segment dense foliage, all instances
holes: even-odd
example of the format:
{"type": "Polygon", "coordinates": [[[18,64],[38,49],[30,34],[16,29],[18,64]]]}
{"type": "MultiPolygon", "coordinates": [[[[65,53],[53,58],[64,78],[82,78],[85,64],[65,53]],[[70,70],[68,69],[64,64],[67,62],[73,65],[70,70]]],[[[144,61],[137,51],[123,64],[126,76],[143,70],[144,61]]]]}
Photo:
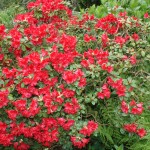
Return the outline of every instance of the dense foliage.
{"type": "MultiPolygon", "coordinates": [[[[144,115],[149,113],[148,84],[142,85],[148,81],[148,71],[141,68],[145,65],[149,64],[149,44],[147,39],[150,28],[149,17],[148,13],[144,14],[145,22],[135,17],[129,17],[126,12],[122,12],[115,15],[109,14],[100,19],[86,13],[82,15],[71,11],[62,0],[38,0],[27,5],[28,12],[16,16],[14,20],[14,26],[11,30],[6,29],[4,25],[0,25],[0,45],[1,49],[0,58],[0,112],[1,116],[0,123],[0,142],[1,148],[7,147],[18,150],[27,149],[41,149],[44,147],[62,146],[62,149],[73,149],[73,147],[82,148],[86,146],[90,141],[90,137],[98,141],[98,147],[109,149],[115,148],[117,149],[130,148],[130,146],[141,138],[146,139],[149,135],[149,127],[145,126],[142,119],[144,115]]],[[[88,149],[92,149],[92,139],[88,149]]]]}
{"type": "Polygon", "coordinates": [[[16,4],[15,5],[25,6],[28,2],[33,1],[31,0],[1,0],[0,3],[1,1],[0,5],[1,3],[0,8],[2,10],[3,10],[11,6],[12,8],[12,5],[16,4]]]}
{"type": "MultiPolygon", "coordinates": [[[[120,1],[116,0],[101,0],[101,5],[98,5],[98,6],[95,4],[88,8],[88,12],[91,14],[93,14],[97,17],[99,17],[97,18],[103,17],[109,13],[118,14],[118,12],[122,12],[126,11],[127,12],[129,16],[134,16],[139,18],[143,18],[143,17],[145,13],[146,12],[150,13],[150,1],[146,0],[118,0],[120,1]]],[[[82,11],[84,10],[82,9],[81,9],[82,11]]]]}

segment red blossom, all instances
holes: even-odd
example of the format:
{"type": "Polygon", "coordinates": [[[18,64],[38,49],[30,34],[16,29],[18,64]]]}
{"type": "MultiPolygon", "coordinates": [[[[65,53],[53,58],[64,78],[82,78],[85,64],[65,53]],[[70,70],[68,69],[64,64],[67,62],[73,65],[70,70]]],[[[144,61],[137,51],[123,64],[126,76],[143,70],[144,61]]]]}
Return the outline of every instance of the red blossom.
{"type": "Polygon", "coordinates": [[[3,39],[6,33],[5,32],[6,29],[4,25],[0,25],[0,42],[2,39],[2,37],[3,39]]]}
{"type": "Polygon", "coordinates": [[[143,107],[143,103],[137,103],[139,104],[135,104],[137,105],[135,106],[131,109],[131,113],[135,115],[139,115],[143,113],[144,108],[143,107]]]}
{"type": "Polygon", "coordinates": [[[124,38],[121,36],[116,36],[115,38],[115,42],[119,44],[121,48],[123,46],[126,41],[125,38],[124,38]]]}
{"type": "Polygon", "coordinates": [[[136,41],[140,40],[139,39],[139,35],[135,33],[132,35],[132,38],[136,41]]]}
{"type": "Polygon", "coordinates": [[[5,107],[3,106],[7,106],[8,102],[9,102],[8,97],[9,92],[6,90],[4,91],[0,91],[0,108],[5,107]]]}
{"type": "Polygon", "coordinates": [[[111,93],[109,88],[108,87],[107,83],[106,85],[105,83],[102,87],[102,92],[98,92],[97,94],[98,98],[103,99],[106,97],[107,99],[110,98],[111,93]]]}
{"type": "Polygon", "coordinates": [[[66,71],[64,71],[63,76],[62,78],[69,84],[70,84],[74,83],[77,79],[77,75],[70,70],[66,71]]]}
{"type": "Polygon", "coordinates": [[[85,87],[86,85],[86,78],[81,78],[79,81],[79,82],[78,86],[81,87],[85,87]]]}
{"type": "Polygon", "coordinates": [[[126,113],[126,115],[129,111],[129,108],[126,102],[123,100],[121,103],[121,108],[122,112],[126,113]]]}
{"type": "Polygon", "coordinates": [[[134,99],[132,99],[130,103],[130,106],[136,106],[136,103],[134,99]]]}
{"type": "Polygon", "coordinates": [[[1,62],[4,58],[4,54],[0,54],[0,60],[1,62]]]}
{"type": "Polygon", "coordinates": [[[84,147],[88,144],[89,140],[90,139],[84,138],[80,138],[72,136],[71,137],[71,142],[72,142],[74,146],[78,147],[80,149],[84,147]]]}
{"type": "Polygon", "coordinates": [[[140,129],[139,130],[138,128],[137,133],[140,137],[141,138],[143,138],[147,133],[145,129],[143,128],[140,129]]]}
{"type": "Polygon", "coordinates": [[[107,16],[99,20],[95,26],[96,28],[100,28],[107,32],[107,33],[112,34],[116,34],[117,33],[119,28],[121,27],[121,23],[119,22],[118,18],[117,18],[112,14],[108,14],[107,16]]]}
{"type": "Polygon", "coordinates": [[[63,46],[65,52],[71,52],[75,51],[76,47],[77,40],[75,36],[71,36],[64,34],[63,34],[60,40],[60,42],[63,46]]]}
{"type": "Polygon", "coordinates": [[[69,114],[73,114],[73,115],[77,113],[80,108],[80,104],[79,106],[78,102],[76,98],[72,98],[72,102],[66,102],[64,106],[64,108],[65,106],[64,111],[69,114]]]}
{"type": "Polygon", "coordinates": [[[144,15],[144,18],[149,18],[149,15],[147,11],[144,15]]]}
{"type": "Polygon", "coordinates": [[[15,110],[6,110],[7,113],[9,118],[12,120],[16,120],[16,118],[18,114],[19,113],[15,110]]]}
{"type": "Polygon", "coordinates": [[[104,35],[103,33],[101,37],[102,41],[103,47],[106,47],[108,44],[109,39],[107,34],[105,32],[104,35]]]}
{"type": "Polygon", "coordinates": [[[97,131],[98,125],[98,124],[93,121],[89,121],[87,125],[87,126],[84,127],[78,132],[84,135],[85,136],[90,136],[96,129],[97,131]]]}
{"type": "Polygon", "coordinates": [[[134,56],[131,56],[130,59],[130,63],[133,65],[135,65],[137,61],[136,58],[135,54],[134,56]]]}
{"type": "Polygon", "coordinates": [[[97,39],[95,37],[91,36],[90,36],[87,34],[85,34],[84,37],[84,41],[87,42],[95,41],[97,39]]]}
{"type": "Polygon", "coordinates": [[[134,123],[130,124],[125,124],[124,127],[125,130],[132,133],[136,133],[137,131],[137,125],[134,123]]]}
{"type": "Polygon", "coordinates": [[[107,83],[115,89],[116,89],[116,92],[119,97],[125,96],[126,88],[123,84],[123,82],[122,78],[119,79],[115,81],[112,80],[111,77],[106,78],[108,79],[107,83]]]}
{"type": "Polygon", "coordinates": [[[30,146],[27,144],[23,142],[20,143],[16,142],[13,144],[15,150],[29,150],[30,146]]]}
{"type": "Polygon", "coordinates": [[[64,97],[69,98],[73,98],[75,95],[75,91],[68,89],[64,89],[62,93],[64,97]]]}

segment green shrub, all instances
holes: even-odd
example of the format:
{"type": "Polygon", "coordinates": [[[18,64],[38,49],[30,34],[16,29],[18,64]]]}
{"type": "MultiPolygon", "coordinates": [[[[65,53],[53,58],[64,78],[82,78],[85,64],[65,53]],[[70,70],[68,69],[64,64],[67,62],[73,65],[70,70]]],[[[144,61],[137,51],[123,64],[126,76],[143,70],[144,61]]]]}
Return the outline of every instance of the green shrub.
{"type": "Polygon", "coordinates": [[[0,24],[6,24],[4,25],[8,28],[12,28],[13,26],[13,20],[14,18],[17,14],[25,12],[25,9],[24,8],[19,6],[19,5],[12,4],[11,6],[5,9],[0,11],[0,24]]]}
{"type": "MultiPolygon", "coordinates": [[[[139,18],[143,18],[143,17],[145,13],[146,12],[150,13],[150,1],[146,0],[118,0],[120,1],[116,0],[108,0],[110,1],[105,0],[101,0],[101,5],[98,6],[94,5],[89,8],[88,11],[90,14],[94,14],[96,17],[100,18],[106,16],[106,14],[110,13],[117,14],[120,12],[124,12],[125,11],[127,12],[129,16],[134,16],[139,18]]],[[[83,9],[82,10],[83,12],[83,9]]]]}

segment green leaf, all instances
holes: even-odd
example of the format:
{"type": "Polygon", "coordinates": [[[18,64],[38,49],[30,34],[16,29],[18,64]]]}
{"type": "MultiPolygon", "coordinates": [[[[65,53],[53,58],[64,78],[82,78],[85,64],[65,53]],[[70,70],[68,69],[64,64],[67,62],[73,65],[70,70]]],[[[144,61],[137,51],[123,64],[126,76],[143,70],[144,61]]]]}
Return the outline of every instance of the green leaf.
{"type": "Polygon", "coordinates": [[[145,54],[145,51],[141,51],[141,54],[144,58],[145,54]]]}
{"type": "Polygon", "coordinates": [[[101,0],[101,3],[104,4],[108,1],[106,0],[101,0]]]}
{"type": "Polygon", "coordinates": [[[96,8],[95,5],[94,5],[90,7],[88,11],[90,14],[94,14],[96,8]]]}

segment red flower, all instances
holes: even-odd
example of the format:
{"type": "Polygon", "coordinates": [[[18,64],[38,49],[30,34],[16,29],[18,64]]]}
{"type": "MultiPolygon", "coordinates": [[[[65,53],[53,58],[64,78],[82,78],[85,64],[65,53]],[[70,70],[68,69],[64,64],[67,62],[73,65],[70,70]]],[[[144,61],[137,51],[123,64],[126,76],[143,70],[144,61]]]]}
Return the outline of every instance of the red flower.
{"type": "Polygon", "coordinates": [[[129,111],[129,108],[126,102],[123,100],[121,103],[121,108],[122,112],[126,113],[126,115],[129,111]]]}
{"type": "Polygon", "coordinates": [[[121,45],[120,46],[121,48],[126,41],[125,38],[122,37],[122,36],[119,36],[115,37],[115,42],[121,45]]]}
{"type": "Polygon", "coordinates": [[[7,125],[7,124],[0,121],[0,131],[1,135],[2,133],[6,133],[7,125]]]}
{"type": "Polygon", "coordinates": [[[124,12],[120,12],[119,15],[121,17],[126,17],[127,13],[126,11],[124,12]]]}
{"type": "Polygon", "coordinates": [[[137,125],[134,123],[130,124],[125,124],[124,127],[125,130],[132,133],[134,132],[135,134],[137,131],[137,125]]]}
{"type": "Polygon", "coordinates": [[[102,69],[105,70],[110,73],[113,71],[113,67],[111,66],[107,66],[106,63],[103,63],[101,66],[102,69]]]}
{"type": "Polygon", "coordinates": [[[144,15],[144,18],[149,18],[149,15],[147,11],[144,15]]]}
{"type": "Polygon", "coordinates": [[[1,62],[4,58],[4,54],[0,54],[0,60],[1,62]]]}
{"type": "Polygon", "coordinates": [[[130,63],[133,65],[135,65],[137,61],[136,58],[136,56],[131,56],[130,59],[130,63]]]}
{"type": "Polygon", "coordinates": [[[108,43],[109,39],[108,40],[108,36],[105,32],[104,35],[103,33],[101,37],[102,41],[103,47],[106,47],[108,43]]]}
{"type": "Polygon", "coordinates": [[[3,145],[5,147],[10,147],[8,146],[12,145],[12,141],[14,140],[14,136],[13,136],[10,134],[6,133],[4,134],[0,133],[0,145],[3,145]]]}
{"type": "Polygon", "coordinates": [[[97,39],[95,37],[91,36],[90,36],[87,34],[85,34],[84,37],[84,41],[87,42],[95,41],[97,39]]]}
{"type": "Polygon", "coordinates": [[[31,147],[29,145],[23,142],[20,143],[16,142],[14,144],[14,149],[17,150],[27,150],[31,147]]]}
{"type": "Polygon", "coordinates": [[[135,115],[137,114],[138,115],[142,114],[143,110],[144,110],[143,105],[143,103],[138,103],[140,104],[136,104],[136,106],[131,109],[131,113],[135,115]]]}
{"type": "Polygon", "coordinates": [[[64,110],[66,113],[71,114],[76,114],[77,112],[80,108],[79,104],[78,103],[76,98],[72,98],[72,102],[69,102],[65,103],[64,108],[65,106],[64,110]]]}
{"type": "Polygon", "coordinates": [[[135,100],[133,100],[130,102],[130,106],[136,106],[136,104],[135,100]]]}
{"type": "Polygon", "coordinates": [[[115,81],[115,82],[110,78],[108,78],[108,82],[107,83],[111,86],[116,89],[116,92],[119,97],[124,96],[125,96],[126,88],[123,84],[123,81],[121,77],[120,79],[115,81]]]}
{"type": "Polygon", "coordinates": [[[70,98],[74,97],[75,93],[75,91],[68,89],[64,89],[62,93],[64,97],[69,98],[70,98]]]}
{"type": "Polygon", "coordinates": [[[9,102],[7,97],[8,97],[9,92],[6,90],[4,91],[0,91],[0,108],[3,108],[1,107],[7,106],[8,102],[9,102]]]}
{"type": "Polygon", "coordinates": [[[12,120],[16,120],[16,118],[18,114],[19,113],[15,110],[6,110],[7,113],[9,118],[12,120]]]}
{"type": "Polygon", "coordinates": [[[26,105],[27,101],[25,100],[18,100],[14,102],[13,105],[20,111],[22,111],[26,109],[26,105]]]}
{"type": "Polygon", "coordinates": [[[18,71],[14,68],[10,70],[8,68],[4,68],[3,67],[2,72],[6,77],[7,78],[15,78],[16,77],[16,73],[18,71]]]}
{"type": "Polygon", "coordinates": [[[136,41],[140,40],[139,39],[139,38],[138,34],[134,33],[132,36],[132,38],[136,41]]]}
{"type": "Polygon", "coordinates": [[[76,74],[78,78],[80,78],[84,76],[84,71],[83,73],[81,69],[77,69],[75,72],[75,74],[76,74]]]}
{"type": "Polygon", "coordinates": [[[86,78],[81,78],[79,81],[79,82],[78,86],[81,87],[87,86],[86,85],[86,78]]]}
{"type": "Polygon", "coordinates": [[[140,137],[141,138],[143,138],[147,133],[145,129],[143,128],[140,129],[139,130],[138,128],[137,133],[140,137]]]}
{"type": "Polygon", "coordinates": [[[62,78],[69,84],[70,84],[74,83],[77,79],[77,75],[72,72],[73,71],[67,70],[69,71],[65,71],[63,74],[63,77],[62,78]]]}
{"type": "Polygon", "coordinates": [[[107,99],[110,98],[111,93],[109,89],[107,84],[104,84],[102,87],[102,92],[98,92],[97,94],[98,98],[103,99],[106,97],[107,99]]]}
{"type": "Polygon", "coordinates": [[[76,47],[77,40],[75,36],[71,36],[66,34],[63,34],[61,37],[60,42],[63,46],[65,52],[71,52],[75,51],[76,47]]]}
{"type": "Polygon", "coordinates": [[[63,129],[67,131],[70,130],[71,126],[73,126],[75,122],[74,120],[69,119],[67,122],[62,125],[63,129]]]}
{"type": "Polygon", "coordinates": [[[5,29],[6,29],[4,25],[0,25],[0,41],[2,37],[3,38],[5,34],[5,29]]]}
{"type": "Polygon", "coordinates": [[[96,28],[100,28],[104,30],[108,33],[110,34],[114,34],[118,32],[118,28],[119,29],[121,24],[118,19],[119,18],[116,18],[113,14],[109,14],[105,17],[100,19],[95,26],[96,28]]]}
{"type": "Polygon", "coordinates": [[[97,131],[98,125],[98,124],[93,121],[89,121],[87,125],[87,126],[84,127],[78,132],[86,136],[90,136],[96,129],[97,131]]]}
{"type": "Polygon", "coordinates": [[[84,147],[88,144],[89,140],[90,139],[85,138],[81,138],[83,139],[77,137],[71,136],[71,142],[72,142],[74,146],[78,147],[80,149],[84,147]]]}
{"type": "Polygon", "coordinates": [[[81,63],[82,66],[86,68],[89,67],[90,63],[89,64],[88,60],[82,60],[81,63]]]}
{"type": "Polygon", "coordinates": [[[57,120],[59,125],[63,127],[65,131],[66,129],[66,131],[70,130],[71,126],[73,126],[75,122],[74,120],[70,119],[66,120],[63,118],[58,118],[57,120]]]}

